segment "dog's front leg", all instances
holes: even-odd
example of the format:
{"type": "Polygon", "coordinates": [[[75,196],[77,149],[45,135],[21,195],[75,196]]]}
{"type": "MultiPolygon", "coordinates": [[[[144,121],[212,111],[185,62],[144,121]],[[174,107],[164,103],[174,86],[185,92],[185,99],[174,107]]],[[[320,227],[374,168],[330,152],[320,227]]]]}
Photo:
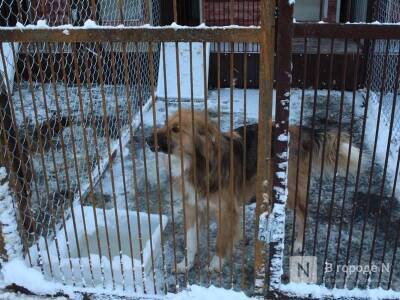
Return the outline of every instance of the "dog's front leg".
{"type": "Polygon", "coordinates": [[[185,212],[186,226],[186,239],[185,246],[186,244],[187,261],[187,265],[185,257],[181,262],[177,264],[177,272],[181,273],[185,273],[187,268],[188,271],[193,265],[197,250],[197,239],[198,241],[196,226],[196,213],[195,206],[190,204],[186,206],[185,212]]]}

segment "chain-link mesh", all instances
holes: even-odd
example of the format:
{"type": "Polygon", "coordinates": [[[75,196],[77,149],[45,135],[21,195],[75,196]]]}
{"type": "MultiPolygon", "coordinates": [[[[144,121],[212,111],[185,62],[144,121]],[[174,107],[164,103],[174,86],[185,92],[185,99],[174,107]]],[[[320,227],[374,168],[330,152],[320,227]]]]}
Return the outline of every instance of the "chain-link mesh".
{"type": "MultiPolygon", "coordinates": [[[[84,199],[90,187],[102,173],[117,150],[120,141],[128,143],[126,136],[133,116],[150,97],[151,74],[149,60],[151,54],[154,82],[157,78],[159,55],[159,44],[152,44],[150,53],[149,44],[139,43],[102,43],[22,43],[3,43],[0,66],[2,79],[1,125],[4,129],[2,138],[7,146],[3,150],[14,179],[13,184],[23,213],[20,217],[25,238],[31,246],[41,236],[46,236],[64,221],[65,210],[74,202],[84,199]]],[[[66,1],[62,0],[0,1],[2,25],[14,26],[18,22],[24,25],[35,24],[44,18],[49,26],[68,24],[80,26],[89,18],[101,25],[118,25],[133,26],[148,23],[158,26],[160,17],[159,1],[130,0],[120,1],[102,0],[96,2],[96,7],[91,7],[92,1],[66,1]]]]}

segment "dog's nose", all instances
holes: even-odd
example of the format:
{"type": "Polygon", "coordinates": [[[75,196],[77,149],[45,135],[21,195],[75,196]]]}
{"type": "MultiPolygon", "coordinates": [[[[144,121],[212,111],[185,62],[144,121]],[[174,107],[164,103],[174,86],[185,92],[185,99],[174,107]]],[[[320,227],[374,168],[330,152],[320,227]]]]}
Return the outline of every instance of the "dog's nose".
{"type": "Polygon", "coordinates": [[[154,139],[153,135],[149,135],[151,136],[146,137],[146,142],[152,151],[154,151],[155,147],[154,143],[154,139]]]}

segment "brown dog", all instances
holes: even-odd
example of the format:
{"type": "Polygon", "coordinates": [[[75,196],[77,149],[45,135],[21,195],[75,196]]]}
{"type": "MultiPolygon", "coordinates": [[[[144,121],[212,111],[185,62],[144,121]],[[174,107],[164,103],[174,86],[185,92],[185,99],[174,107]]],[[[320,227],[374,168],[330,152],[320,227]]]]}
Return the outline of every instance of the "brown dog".
{"type": "MultiPolygon", "coordinates": [[[[231,132],[222,133],[216,123],[212,122],[209,117],[207,124],[205,112],[183,110],[169,118],[168,124],[156,130],[155,134],[147,138],[147,142],[152,151],[157,151],[170,154],[171,160],[171,172],[174,180],[179,186],[185,202],[188,268],[192,267],[197,248],[196,215],[195,197],[197,194],[197,208],[199,213],[205,212],[208,203],[211,214],[217,219],[218,225],[216,248],[216,254],[213,258],[210,265],[213,270],[220,270],[219,259],[223,260],[231,254],[234,244],[240,238],[241,206],[255,195],[255,182],[257,171],[257,149],[258,125],[254,124],[240,127],[231,132]],[[246,144],[243,143],[246,128],[246,144]],[[230,169],[232,157],[234,169],[230,169]]],[[[297,196],[297,209],[295,246],[297,250],[301,249],[304,229],[304,217],[306,205],[308,170],[310,154],[312,148],[313,168],[319,168],[322,161],[325,161],[326,174],[332,174],[334,169],[338,139],[337,130],[329,130],[326,135],[325,148],[323,152],[324,133],[303,127],[300,151],[297,144],[300,128],[296,126],[290,126],[290,153],[288,177],[289,190],[288,207],[293,209],[295,204],[297,159],[299,159],[299,170],[297,196]]],[[[340,137],[340,143],[338,155],[338,172],[345,172],[347,165],[347,161],[349,146],[349,136],[343,132],[340,137]]],[[[357,168],[358,148],[352,147],[349,168],[351,174],[357,168]]],[[[178,272],[185,272],[185,259],[178,264],[178,272]]]]}

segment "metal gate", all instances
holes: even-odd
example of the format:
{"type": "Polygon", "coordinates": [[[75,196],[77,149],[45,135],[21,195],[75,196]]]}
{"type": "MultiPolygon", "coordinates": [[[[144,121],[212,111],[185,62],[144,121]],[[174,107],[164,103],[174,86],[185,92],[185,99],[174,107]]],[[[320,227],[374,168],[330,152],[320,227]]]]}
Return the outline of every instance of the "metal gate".
{"type": "MultiPolygon", "coordinates": [[[[269,161],[272,106],[274,19],[274,7],[270,1],[262,1],[261,27],[187,27],[174,24],[165,27],[149,26],[111,26],[99,17],[99,2],[91,1],[84,11],[93,19],[73,27],[61,21],[55,27],[40,18],[36,25],[22,22],[15,27],[0,28],[2,77],[1,111],[2,165],[6,168],[15,201],[3,206],[10,218],[1,221],[6,245],[16,242],[5,229],[17,221],[20,245],[6,246],[5,258],[23,257],[27,266],[39,270],[46,279],[81,288],[97,288],[129,294],[133,292],[155,294],[178,291],[190,284],[217,285],[262,294],[266,286],[266,262],[265,243],[259,240],[259,217],[268,207],[269,161]],[[235,66],[234,46],[240,44],[246,46],[253,43],[260,44],[260,91],[244,89],[236,91],[234,73],[235,66]],[[215,44],[220,58],[222,46],[229,46],[230,66],[230,86],[226,89],[217,88],[212,94],[208,94],[207,51],[209,42],[215,44]],[[247,184],[252,184],[256,200],[250,205],[237,205],[237,201],[244,201],[247,184]],[[252,143],[259,143],[249,170],[245,162],[252,143]],[[168,146],[162,147],[161,130],[168,130],[168,146]],[[252,123],[258,123],[258,131],[250,132],[252,123]],[[186,169],[186,156],[190,156],[191,167],[186,169]],[[163,90],[157,90],[157,83],[163,82],[163,90]],[[174,153],[171,147],[178,147],[180,153],[174,153]],[[195,56],[200,62],[200,67],[196,68],[195,56]],[[190,96],[183,96],[186,87],[190,96]],[[200,89],[202,98],[195,98],[200,89]],[[224,239],[231,234],[232,242],[224,239]],[[234,244],[236,237],[242,241],[234,244]],[[194,251],[198,257],[194,262],[194,251]]],[[[152,23],[150,10],[157,1],[143,1],[145,23],[152,23]]],[[[118,1],[117,23],[123,23],[126,16],[124,1],[118,1]]],[[[19,5],[17,17],[32,15],[36,10],[27,13],[19,5]]],[[[43,17],[52,8],[42,1],[43,17]]],[[[243,54],[245,83],[247,74],[246,50],[243,54]]],[[[65,20],[74,14],[67,7],[65,20]]],[[[3,268],[14,268],[5,262],[3,268]]]]}
{"type": "MultiPolygon", "coordinates": [[[[273,185],[274,204],[272,211],[276,233],[271,246],[270,263],[270,297],[279,299],[286,298],[385,298],[395,299],[399,297],[399,282],[398,249],[399,228],[398,175],[399,157],[398,138],[393,126],[396,122],[399,76],[398,43],[400,36],[400,27],[396,24],[371,24],[293,23],[291,6],[280,1],[277,44],[277,96],[275,122],[277,132],[273,141],[274,180],[273,185]],[[282,120],[290,123],[290,140],[289,145],[278,135],[283,133],[279,125],[282,120]],[[291,63],[292,42],[303,47],[301,59],[291,63]],[[301,85],[301,89],[291,88],[291,70],[302,75],[301,80],[292,85],[301,85]],[[328,74],[328,81],[320,80],[323,73],[328,74]],[[288,155],[288,173],[286,160],[280,160],[288,155]]],[[[347,20],[350,20],[350,4],[347,13],[347,20]]]]}

